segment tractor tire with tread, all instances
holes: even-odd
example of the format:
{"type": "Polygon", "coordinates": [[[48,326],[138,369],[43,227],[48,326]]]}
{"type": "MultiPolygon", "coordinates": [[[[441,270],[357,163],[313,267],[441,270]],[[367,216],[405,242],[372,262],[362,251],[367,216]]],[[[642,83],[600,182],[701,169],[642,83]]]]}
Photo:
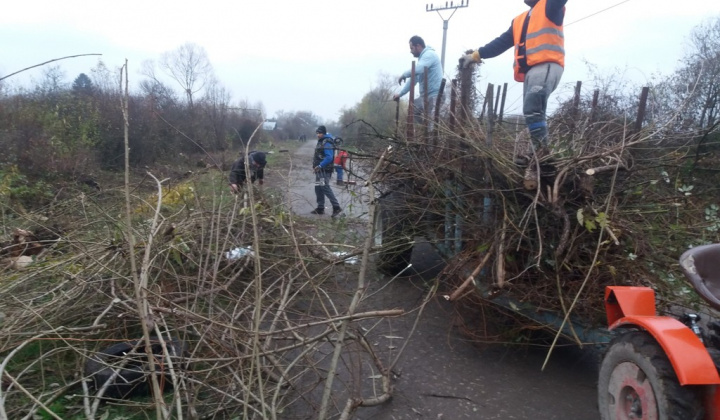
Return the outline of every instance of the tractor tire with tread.
{"type": "Polygon", "coordinates": [[[630,331],[612,340],[601,364],[598,383],[598,404],[602,420],[616,420],[654,418],[660,420],[701,420],[704,415],[702,396],[698,387],[688,386],[681,386],[673,367],[666,354],[651,334],[644,331],[630,331]]]}

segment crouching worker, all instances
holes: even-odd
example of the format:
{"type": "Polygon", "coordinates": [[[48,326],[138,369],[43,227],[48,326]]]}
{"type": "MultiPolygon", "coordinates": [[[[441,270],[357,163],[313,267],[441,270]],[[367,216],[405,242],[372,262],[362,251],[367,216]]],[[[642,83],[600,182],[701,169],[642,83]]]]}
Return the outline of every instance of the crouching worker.
{"type": "Polygon", "coordinates": [[[334,140],[327,132],[326,127],[321,125],[317,128],[316,132],[318,140],[313,158],[313,171],[316,177],[315,182],[315,190],[317,202],[317,208],[310,213],[319,215],[324,214],[325,204],[325,198],[327,197],[333,208],[332,217],[334,218],[338,216],[343,212],[330,186],[330,180],[332,176],[334,167],[334,140]]]}
{"type": "MultiPolygon", "coordinates": [[[[259,185],[263,185],[264,171],[267,162],[265,153],[257,151],[253,151],[248,154],[247,158],[250,163],[249,167],[249,171],[251,178],[251,183],[254,183],[258,179],[259,185]]],[[[234,162],[230,171],[229,178],[230,189],[233,194],[238,193],[247,179],[245,164],[245,156],[242,156],[234,162]]]]}

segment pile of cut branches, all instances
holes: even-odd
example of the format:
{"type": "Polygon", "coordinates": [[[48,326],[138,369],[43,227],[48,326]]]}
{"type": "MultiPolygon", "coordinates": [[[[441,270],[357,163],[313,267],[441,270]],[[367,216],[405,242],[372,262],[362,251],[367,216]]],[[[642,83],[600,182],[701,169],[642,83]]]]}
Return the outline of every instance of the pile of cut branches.
{"type": "Polygon", "coordinates": [[[528,163],[540,175],[537,189],[527,190],[523,183],[529,169],[516,163],[519,156],[532,155],[522,118],[509,118],[502,124],[485,118],[473,118],[461,108],[449,110],[449,120],[441,119],[427,135],[425,130],[403,131],[403,136],[387,138],[397,148],[382,172],[382,194],[395,194],[404,198],[406,225],[435,244],[450,262],[443,275],[448,296],[475,308],[501,295],[511,295],[515,301],[531,304],[536,310],[577,317],[589,325],[601,326],[605,318],[602,302],[606,285],[645,285],[655,288],[665,306],[698,306],[699,300],[681,276],[676,260],[687,247],[719,241],[717,219],[719,133],[673,133],[663,124],[647,124],[638,131],[623,119],[588,111],[561,108],[550,122],[550,156],[528,163]],[[469,285],[476,284],[478,294],[472,291],[469,285]]]}

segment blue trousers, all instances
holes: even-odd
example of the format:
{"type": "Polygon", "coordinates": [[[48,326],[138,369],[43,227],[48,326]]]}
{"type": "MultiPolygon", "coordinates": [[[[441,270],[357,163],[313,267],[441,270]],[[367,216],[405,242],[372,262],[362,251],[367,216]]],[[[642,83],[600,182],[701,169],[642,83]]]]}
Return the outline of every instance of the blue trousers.
{"type": "Polygon", "coordinates": [[[342,166],[338,165],[336,165],[335,168],[337,176],[337,181],[343,181],[343,173],[344,171],[342,166]]]}

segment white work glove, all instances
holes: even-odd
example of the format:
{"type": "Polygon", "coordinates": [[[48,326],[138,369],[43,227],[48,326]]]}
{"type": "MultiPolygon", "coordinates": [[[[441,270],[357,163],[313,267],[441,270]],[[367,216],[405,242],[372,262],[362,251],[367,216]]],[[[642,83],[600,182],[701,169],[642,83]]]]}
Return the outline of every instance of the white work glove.
{"type": "Polygon", "coordinates": [[[468,67],[472,63],[481,63],[481,58],[478,50],[468,50],[465,55],[462,56],[459,60],[459,68],[464,69],[468,67]]]}

